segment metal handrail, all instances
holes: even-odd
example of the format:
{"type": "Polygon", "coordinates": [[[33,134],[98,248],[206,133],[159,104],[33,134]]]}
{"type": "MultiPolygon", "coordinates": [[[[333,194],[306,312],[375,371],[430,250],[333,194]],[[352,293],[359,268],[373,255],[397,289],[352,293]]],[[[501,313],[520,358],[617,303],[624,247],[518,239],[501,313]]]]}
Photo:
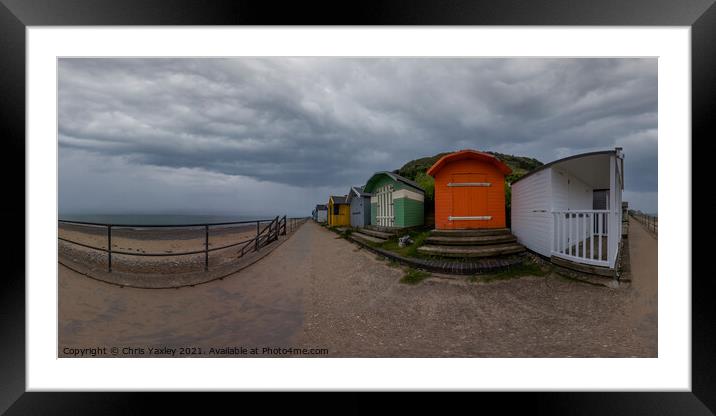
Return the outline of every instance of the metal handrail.
{"type": "Polygon", "coordinates": [[[630,215],[636,220],[646,227],[647,230],[654,233],[654,234],[658,235],[658,216],[654,215],[650,215],[639,212],[629,211],[629,215],[630,215]]]}
{"type": "Polygon", "coordinates": [[[104,223],[87,222],[68,220],[58,220],[58,222],[64,223],[85,225],[102,226],[111,226],[117,228],[186,228],[193,227],[216,226],[224,225],[249,224],[259,222],[269,222],[275,219],[258,219],[256,220],[250,220],[229,222],[207,223],[185,224],[140,224],[126,224],[104,223]]]}
{"type": "Polygon", "coordinates": [[[108,272],[112,272],[112,254],[146,257],[166,257],[205,254],[205,265],[204,270],[208,272],[208,265],[209,253],[220,250],[243,245],[239,254],[239,258],[246,254],[246,248],[252,246],[256,252],[268,243],[278,240],[280,235],[287,235],[287,221],[291,220],[291,231],[295,230],[294,226],[298,224],[298,220],[304,220],[308,217],[301,217],[289,218],[285,215],[281,217],[277,216],[272,219],[265,219],[241,221],[194,224],[173,225],[167,224],[123,224],[101,223],[65,220],[58,220],[59,223],[105,227],[107,228],[107,248],[94,246],[58,236],[58,240],[90,249],[108,253],[108,272]],[[197,228],[203,226],[205,233],[204,246],[203,250],[197,250],[181,252],[159,253],[143,253],[112,250],[112,228],[131,228],[135,229],[150,228],[197,228]],[[248,224],[256,223],[256,236],[251,239],[218,247],[208,248],[210,226],[218,226],[248,224]],[[268,225],[261,229],[260,224],[267,221],[268,225]]]}
{"type": "Polygon", "coordinates": [[[607,209],[608,210],[604,210],[594,209],[592,210],[553,210],[550,212],[555,213],[610,213],[611,211],[607,209]]]}
{"type": "MultiPolygon", "coordinates": [[[[117,254],[133,256],[146,256],[151,257],[155,256],[160,257],[165,257],[200,254],[205,252],[205,249],[192,251],[161,253],[131,252],[112,250],[112,254],[117,254]]],[[[91,249],[104,252],[109,252],[109,249],[84,244],[71,240],[60,237],[57,238],[59,240],[91,249]]],[[[211,252],[233,247],[253,242],[255,238],[247,240],[219,247],[208,248],[208,251],[211,252]]]]}

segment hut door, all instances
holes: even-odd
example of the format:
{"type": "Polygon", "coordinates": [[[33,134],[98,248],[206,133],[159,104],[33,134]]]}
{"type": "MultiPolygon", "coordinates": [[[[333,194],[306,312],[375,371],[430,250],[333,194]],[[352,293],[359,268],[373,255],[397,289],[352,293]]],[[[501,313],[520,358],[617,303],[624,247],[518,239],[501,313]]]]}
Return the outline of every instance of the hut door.
{"type": "Polygon", "coordinates": [[[363,203],[363,198],[357,197],[351,201],[350,209],[351,211],[351,226],[364,226],[363,219],[363,212],[364,208],[363,203]]]}
{"type": "Polygon", "coordinates": [[[395,218],[394,216],[393,193],[393,187],[390,185],[386,185],[379,189],[376,193],[378,200],[377,206],[378,210],[376,218],[378,226],[389,227],[393,227],[395,218]]]}
{"type": "Polygon", "coordinates": [[[451,220],[452,228],[458,229],[473,228],[479,228],[485,225],[485,222],[491,219],[487,207],[487,195],[490,184],[486,183],[486,174],[464,173],[462,174],[452,174],[449,186],[452,196],[452,211],[449,220],[451,220]]]}

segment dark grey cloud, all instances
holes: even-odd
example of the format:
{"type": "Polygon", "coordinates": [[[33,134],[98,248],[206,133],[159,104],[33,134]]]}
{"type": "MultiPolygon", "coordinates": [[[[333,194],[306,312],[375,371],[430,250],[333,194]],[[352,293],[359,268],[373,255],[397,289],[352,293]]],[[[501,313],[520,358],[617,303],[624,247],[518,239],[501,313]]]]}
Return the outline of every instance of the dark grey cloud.
{"type": "Polygon", "coordinates": [[[538,158],[544,162],[585,151],[623,146],[626,154],[627,195],[645,201],[644,210],[656,211],[657,169],[657,59],[478,59],[238,58],[230,59],[60,59],[59,68],[60,209],[104,209],[118,205],[109,194],[98,178],[123,189],[123,205],[161,209],[163,201],[200,208],[197,191],[217,196],[212,204],[229,210],[238,200],[229,198],[219,182],[241,189],[251,189],[253,201],[269,201],[271,192],[296,193],[290,209],[303,213],[330,193],[344,194],[350,185],[363,184],[373,171],[394,169],[411,159],[463,148],[491,150],[538,158]],[[160,183],[161,177],[202,178],[201,186],[192,188],[182,182],[160,183]],[[95,186],[96,195],[91,203],[80,196],[82,190],[95,186]]]}

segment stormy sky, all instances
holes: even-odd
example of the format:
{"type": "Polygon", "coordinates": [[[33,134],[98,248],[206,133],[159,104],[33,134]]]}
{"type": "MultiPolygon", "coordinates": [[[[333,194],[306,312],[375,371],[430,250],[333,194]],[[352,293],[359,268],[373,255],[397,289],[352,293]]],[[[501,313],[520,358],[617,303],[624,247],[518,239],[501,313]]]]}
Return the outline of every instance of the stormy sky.
{"type": "Polygon", "coordinates": [[[276,214],[309,215],[315,204],[325,202],[329,194],[344,195],[351,185],[363,185],[374,171],[396,169],[411,159],[467,148],[533,157],[545,163],[581,152],[625,148],[625,202],[646,212],[657,212],[657,59],[528,59],[242,58],[220,59],[59,59],[59,209],[62,213],[218,213],[244,215],[276,214]]]}

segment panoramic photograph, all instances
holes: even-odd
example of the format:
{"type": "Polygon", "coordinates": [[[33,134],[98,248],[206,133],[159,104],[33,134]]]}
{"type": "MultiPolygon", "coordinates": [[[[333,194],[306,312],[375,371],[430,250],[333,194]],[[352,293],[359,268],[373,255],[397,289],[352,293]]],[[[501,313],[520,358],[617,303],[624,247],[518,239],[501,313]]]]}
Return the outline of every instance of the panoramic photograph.
{"type": "Polygon", "coordinates": [[[503,358],[658,357],[658,93],[657,58],[495,58],[229,57],[221,58],[58,58],[58,73],[58,358],[442,357],[503,358]]]}

